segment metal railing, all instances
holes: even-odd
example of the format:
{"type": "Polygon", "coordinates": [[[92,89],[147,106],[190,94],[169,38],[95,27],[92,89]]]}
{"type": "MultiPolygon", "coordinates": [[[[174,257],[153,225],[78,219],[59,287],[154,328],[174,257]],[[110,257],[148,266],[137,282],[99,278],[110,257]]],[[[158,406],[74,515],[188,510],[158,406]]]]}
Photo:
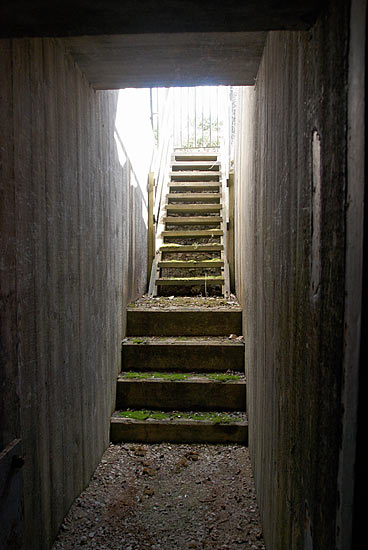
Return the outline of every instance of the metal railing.
{"type": "MultiPolygon", "coordinates": [[[[229,114],[230,88],[222,86],[200,86],[198,87],[191,87],[171,88],[171,100],[173,104],[172,109],[173,113],[172,124],[173,143],[175,148],[216,148],[220,146],[225,134],[229,132],[229,114]]],[[[151,88],[151,115],[152,125],[157,144],[162,140],[163,130],[161,123],[161,114],[167,102],[167,89],[151,88]]]]}

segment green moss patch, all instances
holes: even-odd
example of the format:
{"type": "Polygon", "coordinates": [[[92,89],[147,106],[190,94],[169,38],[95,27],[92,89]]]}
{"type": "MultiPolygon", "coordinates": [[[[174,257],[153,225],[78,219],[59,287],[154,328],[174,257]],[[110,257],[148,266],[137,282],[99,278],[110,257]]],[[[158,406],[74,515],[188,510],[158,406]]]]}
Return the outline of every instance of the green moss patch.
{"type": "Polygon", "coordinates": [[[242,420],[241,415],[213,412],[195,412],[191,413],[183,412],[167,412],[159,411],[137,410],[128,410],[124,411],[119,411],[119,416],[125,418],[129,418],[137,420],[145,420],[149,419],[158,420],[192,420],[201,422],[202,421],[210,422],[216,424],[227,424],[242,420]]]}
{"type": "Polygon", "coordinates": [[[175,373],[153,372],[124,372],[120,374],[120,378],[129,379],[135,379],[148,380],[153,378],[165,380],[170,381],[175,381],[186,380],[189,378],[205,378],[223,383],[240,380],[240,375],[236,375],[223,373],[195,374],[191,373],[175,373]]]}

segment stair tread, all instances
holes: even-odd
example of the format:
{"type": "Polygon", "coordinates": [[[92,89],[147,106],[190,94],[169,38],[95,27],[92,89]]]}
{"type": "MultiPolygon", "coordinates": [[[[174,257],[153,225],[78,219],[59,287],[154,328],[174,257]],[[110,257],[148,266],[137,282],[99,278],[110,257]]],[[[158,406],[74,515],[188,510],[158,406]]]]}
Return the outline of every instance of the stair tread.
{"type": "Polygon", "coordinates": [[[225,422],[224,421],[225,426],[228,422],[235,423],[247,424],[246,414],[245,411],[226,411],[222,412],[214,411],[196,411],[192,413],[185,411],[178,410],[176,411],[163,411],[160,409],[147,410],[135,409],[121,409],[114,412],[112,416],[112,420],[127,420],[133,422],[142,422],[150,423],[161,422],[165,423],[168,422],[172,423],[174,421],[180,424],[203,423],[210,425],[214,423],[214,422],[210,420],[211,415],[214,418],[219,417],[224,418],[225,422]],[[142,412],[142,416],[147,416],[144,419],[134,418],[134,412],[142,412]],[[170,418],[159,418],[160,416],[164,417],[168,416],[170,418]],[[128,416],[123,416],[123,414],[127,414],[128,416]],[[133,413],[130,417],[129,413],[133,413]]]}
{"type": "Polygon", "coordinates": [[[157,278],[156,283],[159,286],[187,286],[199,284],[223,284],[224,280],[224,276],[210,276],[206,277],[186,277],[188,278],[173,277],[167,278],[163,277],[157,278]]]}
{"type": "Polygon", "coordinates": [[[218,157],[218,153],[208,153],[204,152],[198,153],[193,152],[185,153],[181,152],[183,153],[174,153],[175,162],[176,161],[181,161],[192,160],[196,161],[198,160],[217,161],[218,157]]]}
{"type": "Polygon", "coordinates": [[[171,181],[178,181],[180,178],[180,181],[189,181],[187,182],[194,181],[219,181],[220,172],[216,171],[196,171],[171,171],[169,174],[171,181]]]}
{"type": "Polygon", "coordinates": [[[203,384],[230,385],[245,386],[246,384],[245,376],[240,374],[234,375],[234,379],[226,379],[220,376],[214,376],[218,374],[213,372],[213,377],[211,377],[211,373],[206,374],[194,373],[179,373],[173,372],[166,374],[162,372],[153,373],[152,371],[144,372],[145,371],[134,372],[128,371],[130,372],[121,372],[118,377],[118,383],[128,383],[132,382],[137,383],[143,383],[154,384],[158,383],[177,384],[183,385],[184,383],[193,384],[203,384]],[[179,378],[175,378],[176,375],[179,378]],[[239,378],[235,378],[236,375],[239,378]]]}
{"type": "Polygon", "coordinates": [[[221,193],[217,192],[218,193],[169,193],[167,196],[168,199],[185,200],[212,200],[216,199],[216,200],[221,198],[221,193]]]}
{"type": "Polygon", "coordinates": [[[191,237],[212,236],[223,236],[223,229],[206,229],[208,230],[202,229],[204,230],[165,230],[161,232],[162,236],[183,237],[191,237]]]}
{"type": "Polygon", "coordinates": [[[174,188],[178,190],[194,189],[195,190],[202,189],[206,190],[214,188],[220,189],[222,183],[218,181],[183,181],[170,181],[168,185],[169,185],[170,189],[174,188]]]}
{"type": "Polygon", "coordinates": [[[176,337],[175,336],[159,337],[146,336],[142,337],[131,336],[124,338],[121,346],[169,346],[202,346],[206,347],[219,346],[244,346],[243,340],[238,340],[234,338],[229,339],[229,336],[207,336],[204,340],[203,336],[196,336],[184,337],[180,336],[176,337]]]}
{"type": "Polygon", "coordinates": [[[156,443],[167,441],[174,443],[234,443],[247,445],[248,439],[248,423],[245,417],[243,418],[225,423],[179,418],[167,420],[155,418],[157,419],[136,420],[129,418],[125,418],[117,416],[111,417],[110,430],[111,441],[115,443],[125,441],[152,443],[156,443]]]}
{"type": "Polygon", "coordinates": [[[205,260],[201,261],[199,260],[195,261],[167,260],[168,261],[163,260],[157,263],[160,268],[198,268],[202,267],[213,268],[224,267],[224,261],[219,259],[217,260],[205,260]]]}
{"type": "Polygon", "coordinates": [[[171,216],[163,218],[163,222],[168,224],[189,225],[214,224],[218,224],[222,222],[223,218],[220,216],[176,216],[178,217],[171,216]]]}
{"type": "Polygon", "coordinates": [[[212,243],[214,244],[209,243],[209,244],[182,245],[180,244],[167,244],[161,245],[160,250],[162,252],[194,252],[192,253],[199,252],[215,252],[223,250],[223,245],[218,243],[212,243]]]}
{"type": "Polygon", "coordinates": [[[197,211],[202,212],[216,212],[222,210],[222,204],[170,204],[172,203],[166,205],[166,210],[168,211],[179,212],[183,211],[184,212],[193,212],[197,211]]]}

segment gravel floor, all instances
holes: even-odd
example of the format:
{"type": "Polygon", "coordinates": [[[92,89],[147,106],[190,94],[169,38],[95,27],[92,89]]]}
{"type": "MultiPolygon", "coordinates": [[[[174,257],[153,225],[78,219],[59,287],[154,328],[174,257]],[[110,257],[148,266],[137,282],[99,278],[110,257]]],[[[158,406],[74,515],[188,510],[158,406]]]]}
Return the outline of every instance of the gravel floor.
{"type": "Polygon", "coordinates": [[[186,445],[164,444],[149,445],[127,444],[115,445],[111,444],[105,453],[88,487],[76,500],[65,519],[52,550],[83,548],[106,550],[154,550],[222,550],[245,549],[260,550],[265,548],[262,536],[248,451],[246,447],[235,445],[186,445]]]}

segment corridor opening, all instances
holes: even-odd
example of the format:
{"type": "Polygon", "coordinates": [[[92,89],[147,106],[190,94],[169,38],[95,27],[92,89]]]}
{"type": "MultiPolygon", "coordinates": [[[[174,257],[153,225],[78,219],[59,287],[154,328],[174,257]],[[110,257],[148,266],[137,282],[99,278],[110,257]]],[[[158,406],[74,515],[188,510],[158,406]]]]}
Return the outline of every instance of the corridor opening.
{"type": "MultiPolygon", "coordinates": [[[[142,252],[142,265],[146,264],[146,241],[129,229],[144,203],[139,191],[128,201],[127,182],[131,174],[119,161],[114,135],[117,94],[110,90],[128,86],[156,85],[197,84],[205,72],[209,83],[250,86],[242,91],[239,112],[241,129],[235,150],[237,296],[242,303],[247,367],[249,374],[249,441],[266,544],[271,548],[352,549],[354,506],[356,432],[361,421],[357,414],[361,341],[362,283],[365,174],[365,37],[366,5],[364,1],[312,3],[281,5],[262,0],[256,7],[250,2],[237,9],[229,4],[217,12],[205,2],[169,22],[164,8],[134,14],[101,17],[101,4],[86,17],[72,17],[66,4],[64,16],[53,20],[45,3],[31,15],[20,1],[1,9],[1,165],[1,359],[4,372],[0,404],[2,451],[16,442],[25,458],[24,467],[13,470],[6,451],[6,478],[19,479],[18,494],[25,507],[25,542],[48,549],[67,510],[88,481],[108,443],[109,421],[114,403],[120,360],[120,340],[126,331],[125,307],[147,283],[146,270],[133,271],[129,258],[142,252]],[[313,266],[320,288],[311,300],[311,246],[316,223],[320,228],[319,262],[313,266]],[[313,134],[320,136],[320,189],[313,195],[313,134]]],[[[77,1],[73,8],[80,16],[86,4],[77,1]]]]}

